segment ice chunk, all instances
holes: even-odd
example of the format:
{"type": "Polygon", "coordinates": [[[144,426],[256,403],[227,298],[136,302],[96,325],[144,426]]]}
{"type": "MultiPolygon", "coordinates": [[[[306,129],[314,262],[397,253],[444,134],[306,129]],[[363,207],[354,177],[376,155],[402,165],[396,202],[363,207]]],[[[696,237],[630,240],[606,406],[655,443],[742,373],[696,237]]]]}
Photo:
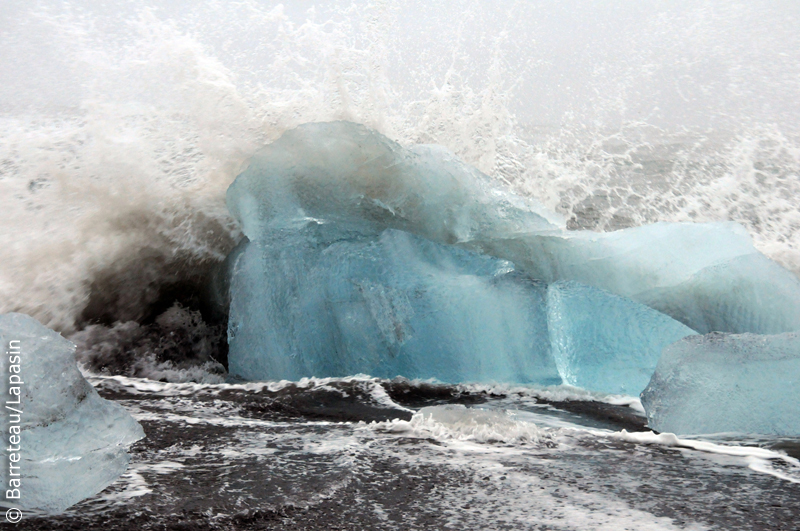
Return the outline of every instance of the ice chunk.
{"type": "Polygon", "coordinates": [[[753,253],[740,256],[719,264],[702,269],[683,282],[674,284],[668,288],[657,288],[650,291],[637,294],[639,300],[690,325],[701,334],[717,331],[735,333],[775,334],[800,330],[800,283],[791,273],[759,253],[753,253]]]}
{"type": "Polygon", "coordinates": [[[488,381],[558,384],[563,380],[573,385],[606,392],[638,394],[649,381],[663,346],[695,332],[665,315],[627,299],[574,282],[558,282],[548,287],[514,270],[512,263],[431,242],[402,231],[386,230],[378,236],[351,234],[349,238],[331,241],[328,224],[312,224],[301,230],[273,231],[271,240],[244,245],[233,267],[229,365],[231,373],[250,379],[298,379],[305,376],[339,376],[362,373],[383,377],[436,378],[445,382],[488,381]]]}
{"type": "Polygon", "coordinates": [[[548,286],[548,323],[552,351],[556,364],[566,384],[602,392],[638,395],[649,382],[664,347],[695,332],[664,314],[630,300],[573,281],[567,282],[560,281],[548,286]]]}
{"type": "Polygon", "coordinates": [[[616,392],[638,392],[663,345],[694,331],[779,333],[800,329],[800,281],[756,251],[743,227],[729,223],[661,223],[609,233],[564,230],[559,218],[533,201],[517,196],[441,148],[430,146],[403,147],[360,125],[337,122],[300,126],[261,151],[228,190],[228,205],[250,240],[231,255],[230,365],[232,372],[248,378],[291,378],[369,373],[376,376],[436,377],[445,381],[490,380],[545,383],[557,381],[553,353],[566,380],[576,385],[616,392]],[[550,289],[550,332],[546,325],[545,282],[574,281],[610,292],[630,301],[576,285],[559,284],[550,289]],[[637,305],[637,301],[686,325],[637,305]]]}
{"type": "MultiPolygon", "coordinates": [[[[27,315],[11,313],[0,316],[0,337],[4,348],[1,365],[4,396],[16,399],[10,387],[17,387],[21,390],[20,405],[8,404],[22,413],[17,417],[15,411],[7,409],[9,426],[20,425],[20,450],[21,496],[16,506],[25,509],[36,509],[56,513],[104,489],[125,471],[130,458],[124,447],[142,438],[145,432],[124,408],[112,402],[102,399],[81,374],[74,359],[75,345],[27,315]],[[8,375],[17,375],[13,366],[18,366],[20,379],[25,384],[13,385],[8,375]]],[[[9,467],[2,466],[0,472],[4,486],[8,485],[9,467]]],[[[9,446],[3,445],[4,462],[8,464],[9,446]]]]}
{"type": "Polygon", "coordinates": [[[406,148],[360,125],[344,122],[306,124],[288,132],[254,156],[247,170],[240,175],[228,190],[228,207],[252,242],[267,241],[274,230],[297,230],[310,223],[326,224],[331,235],[349,239],[354,234],[376,235],[388,228],[403,230],[442,244],[451,244],[512,262],[529,276],[549,283],[561,280],[573,280],[615,293],[659,310],[702,334],[709,331],[772,333],[800,330],[800,280],[756,251],[744,228],[732,223],[660,223],[608,233],[564,230],[561,219],[531,199],[519,197],[440,147],[418,146],[406,148]]]}
{"type": "Polygon", "coordinates": [[[407,231],[441,243],[451,243],[507,235],[522,231],[559,229],[563,224],[561,217],[549,211],[533,200],[514,195],[442,147],[421,145],[405,148],[383,136],[360,125],[346,122],[306,124],[288,132],[254,156],[246,170],[239,175],[228,191],[228,208],[241,224],[244,233],[252,241],[257,241],[269,230],[302,226],[312,219],[322,222],[358,226],[360,230],[378,233],[387,228],[407,231]]]}
{"type": "Polygon", "coordinates": [[[609,233],[582,231],[540,234],[512,235],[505,239],[476,241],[466,244],[469,248],[509,260],[535,278],[547,281],[573,280],[603,289],[649,306],[668,315],[699,332],[719,331],[737,333],[778,333],[800,330],[800,281],[793,275],[755,250],[749,236],[741,226],[733,223],[658,223],[609,233]]]}
{"type": "Polygon", "coordinates": [[[668,347],[664,350],[651,381],[641,396],[650,427],[658,431],[682,434],[702,434],[728,432],[800,436],[800,334],[792,333],[769,335],[712,333],[707,335],[688,337],[668,347]]]}
{"type": "Polygon", "coordinates": [[[329,225],[312,224],[301,230],[273,231],[269,240],[249,243],[234,264],[229,325],[229,366],[231,373],[250,379],[296,379],[307,376],[339,376],[362,373],[383,377],[434,378],[448,382],[477,381],[532,382],[548,385],[562,382],[550,355],[545,306],[546,286],[517,273],[509,262],[438,244],[401,231],[387,230],[378,235],[358,236],[330,243],[325,233],[329,225]]]}

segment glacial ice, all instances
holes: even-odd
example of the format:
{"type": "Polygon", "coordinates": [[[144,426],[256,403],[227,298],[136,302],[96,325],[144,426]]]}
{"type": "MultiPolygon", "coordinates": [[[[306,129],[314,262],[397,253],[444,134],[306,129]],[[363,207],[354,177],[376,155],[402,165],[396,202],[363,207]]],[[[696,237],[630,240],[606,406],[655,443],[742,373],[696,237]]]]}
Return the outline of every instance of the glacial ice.
{"type": "Polygon", "coordinates": [[[231,373],[251,379],[298,379],[305,376],[340,376],[362,373],[383,377],[436,378],[444,382],[479,381],[505,381],[556,384],[562,382],[550,355],[545,304],[546,286],[518,274],[509,262],[434,243],[398,230],[387,230],[376,236],[361,236],[320,245],[325,226],[313,224],[299,231],[276,231],[269,240],[249,243],[236,262],[232,281],[229,326],[229,368],[231,373]]]}
{"type": "Polygon", "coordinates": [[[295,230],[310,223],[332,225],[330,232],[377,234],[388,228],[406,231],[439,243],[453,245],[512,262],[531,277],[550,283],[560,280],[573,280],[609,291],[663,312],[698,332],[779,333],[800,330],[800,280],[755,250],[746,231],[735,223],[658,223],[606,233],[564,230],[563,220],[534,201],[516,195],[440,147],[419,145],[406,148],[363,126],[346,122],[306,124],[290,131],[255,155],[249,166],[228,189],[228,206],[251,242],[269,238],[273,230],[295,230]]]}
{"type": "MultiPolygon", "coordinates": [[[[4,348],[1,365],[4,396],[16,399],[16,395],[10,395],[9,373],[12,362],[20,361],[21,390],[20,405],[9,405],[23,413],[19,416],[21,459],[19,463],[21,476],[20,499],[5,501],[23,509],[36,509],[52,513],[62,512],[70,506],[101,491],[126,471],[130,458],[124,447],[144,437],[143,429],[124,408],[99,396],[90,383],[85,380],[78,369],[74,357],[75,345],[27,315],[11,313],[0,315],[0,338],[4,348]],[[20,360],[12,359],[17,351],[9,346],[18,347],[20,360]]],[[[10,470],[5,464],[0,470],[3,485],[8,485],[10,470]]],[[[10,447],[3,445],[4,463],[8,463],[10,447]]],[[[6,415],[10,427],[16,418],[6,415]]],[[[6,409],[7,414],[15,413],[6,409]]]]}
{"type": "Polygon", "coordinates": [[[558,230],[564,221],[533,200],[518,196],[496,186],[489,177],[469,166],[441,146],[421,145],[405,148],[376,132],[350,122],[306,123],[286,133],[253,157],[248,168],[238,176],[227,192],[229,210],[240,222],[244,234],[252,241],[258,241],[271,230],[298,228],[314,220],[321,223],[334,223],[377,234],[388,228],[403,230],[440,243],[451,244],[481,238],[500,238],[520,232],[558,230]]]}
{"type": "Polygon", "coordinates": [[[755,250],[749,236],[741,225],[727,223],[658,223],[606,233],[586,231],[570,231],[511,236],[501,240],[470,242],[467,247],[509,260],[535,278],[546,281],[573,280],[603,289],[646,305],[668,315],[700,333],[713,331],[770,334],[800,330],[800,282],[794,275],[755,250]]]}
{"type": "Polygon", "coordinates": [[[648,384],[664,347],[695,332],[664,314],[630,300],[572,281],[567,282],[559,281],[549,286],[547,299],[548,325],[553,356],[564,382],[573,386],[610,393],[638,395],[648,384]]]}
{"type": "Polygon", "coordinates": [[[604,392],[638,394],[648,383],[663,346],[694,332],[663,314],[632,301],[576,282],[558,282],[549,286],[513,269],[513,264],[389,229],[377,236],[364,236],[327,243],[324,225],[313,225],[297,231],[276,231],[269,242],[247,243],[235,265],[231,295],[229,367],[232,373],[251,379],[297,379],[307,376],[342,376],[361,372],[382,377],[436,378],[445,382],[486,381],[550,384],[566,383],[604,392]]]}
{"type": "Polygon", "coordinates": [[[634,393],[643,388],[663,346],[694,332],[777,333],[800,330],[800,280],[756,251],[743,227],[730,223],[659,223],[607,233],[565,230],[563,220],[534,201],[517,195],[438,146],[415,146],[406,148],[358,124],[337,122],[302,125],[260,151],[228,190],[227,203],[249,241],[239,246],[226,267],[230,274],[229,364],[232,373],[250,379],[292,378],[367,373],[377,376],[435,377],[445,381],[567,382],[597,390],[634,393]]]}
{"type": "Polygon", "coordinates": [[[704,434],[728,432],[793,436],[800,435],[800,333],[788,333],[771,335],[711,333],[703,336],[691,336],[671,345],[664,350],[651,381],[641,396],[650,427],[658,431],[680,434],[704,434]]]}

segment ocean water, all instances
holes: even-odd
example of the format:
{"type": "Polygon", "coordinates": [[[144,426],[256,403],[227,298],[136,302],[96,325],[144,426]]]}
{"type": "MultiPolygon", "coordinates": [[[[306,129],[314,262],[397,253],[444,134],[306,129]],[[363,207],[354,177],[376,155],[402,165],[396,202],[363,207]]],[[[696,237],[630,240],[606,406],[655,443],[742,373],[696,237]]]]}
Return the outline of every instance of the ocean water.
{"type": "Polygon", "coordinates": [[[3,1],[0,14],[0,312],[27,312],[77,343],[79,360],[103,396],[120,400],[144,426],[149,437],[136,446],[131,470],[118,483],[54,521],[33,517],[20,524],[42,529],[90,528],[109,518],[118,529],[185,525],[188,529],[333,528],[503,529],[795,529],[799,520],[797,441],[727,435],[713,444],[766,449],[760,454],[620,435],[646,429],[634,401],[567,390],[512,390],[359,379],[263,386],[230,382],[226,374],[225,316],[214,313],[215,273],[242,236],[225,207],[225,190],[255,151],[305,122],[347,120],[364,124],[405,145],[440,143],[485,173],[558,212],[570,228],[609,231],[659,221],[736,221],[746,228],[760,251],[800,276],[800,4],[790,0],[739,2],[681,0],[669,3],[454,0],[450,2],[177,1],[3,1]],[[468,420],[445,408],[426,416],[421,407],[473,407],[468,420]]]}
{"type": "Polygon", "coordinates": [[[53,518],[28,515],[19,526],[24,529],[447,529],[601,529],[605,530],[796,529],[800,465],[797,441],[719,436],[713,440],[685,440],[645,431],[637,400],[598,396],[576,389],[473,385],[448,386],[398,379],[389,381],[363,377],[240,384],[165,383],[117,376],[91,379],[103,397],[119,400],[143,426],[148,437],[131,448],[133,458],[127,473],[105,491],[53,518]]]}

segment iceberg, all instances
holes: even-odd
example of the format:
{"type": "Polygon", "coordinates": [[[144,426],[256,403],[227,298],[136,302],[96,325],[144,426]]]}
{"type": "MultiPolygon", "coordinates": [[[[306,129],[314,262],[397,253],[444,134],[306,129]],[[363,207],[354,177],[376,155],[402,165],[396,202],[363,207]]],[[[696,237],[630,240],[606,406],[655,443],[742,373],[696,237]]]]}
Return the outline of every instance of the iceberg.
{"type": "Polygon", "coordinates": [[[297,379],[307,376],[341,376],[363,373],[381,377],[436,378],[444,382],[479,381],[532,382],[548,385],[562,383],[550,353],[546,308],[546,285],[519,274],[509,262],[446,246],[397,230],[322,244],[326,226],[313,224],[299,231],[278,231],[267,241],[249,243],[234,264],[229,322],[229,368],[231,373],[250,379],[297,379]]]}
{"type": "Polygon", "coordinates": [[[800,435],[800,334],[792,333],[769,335],[712,333],[707,335],[687,337],[665,349],[649,384],[641,396],[650,427],[658,431],[687,435],[729,432],[794,436],[800,435]]]}
{"type": "Polygon", "coordinates": [[[567,231],[561,218],[530,198],[520,197],[440,147],[420,145],[406,148],[356,123],[311,123],[293,129],[255,155],[227,191],[227,206],[247,237],[228,258],[220,301],[229,301],[229,366],[232,373],[250,379],[294,378],[362,373],[388,377],[435,378],[448,382],[487,380],[545,384],[566,382],[599,391],[637,393],[646,385],[663,347],[689,334],[713,332],[775,334],[800,330],[800,280],[758,252],[743,228],[733,223],[660,223],[613,232],[567,231]]]}
{"type": "Polygon", "coordinates": [[[241,225],[244,234],[252,241],[258,241],[272,230],[298,228],[312,220],[352,227],[375,234],[389,228],[406,231],[440,243],[451,244],[482,238],[496,238],[520,232],[558,230],[565,224],[562,218],[531,199],[518,196],[497,186],[488,176],[469,166],[441,146],[419,145],[405,148],[376,132],[357,124],[346,122],[307,123],[287,132],[253,156],[249,165],[227,190],[228,209],[241,225]]]}
{"type": "MultiPolygon", "coordinates": [[[[8,463],[12,453],[22,457],[18,462],[20,477],[19,498],[4,500],[21,509],[35,509],[51,513],[63,512],[68,507],[101,491],[126,471],[130,458],[124,447],[144,437],[143,429],[124,408],[112,402],[102,399],[81,374],[75,362],[73,344],[27,315],[11,313],[0,315],[0,338],[4,347],[2,359],[3,391],[10,403],[19,400],[20,404],[6,404],[15,410],[6,409],[8,428],[17,437],[19,452],[14,451],[13,443],[3,447],[4,463],[8,463]]],[[[12,470],[3,465],[0,474],[4,485],[10,484],[12,470]]]]}
{"type": "Polygon", "coordinates": [[[238,176],[227,192],[228,207],[250,241],[269,240],[274,230],[296,230],[310,223],[326,224],[329,233],[377,235],[388,228],[405,231],[441,244],[452,245],[511,262],[531,277],[548,283],[574,280],[633,300],[666,314],[701,334],[712,331],[771,334],[800,330],[800,280],[758,252],[743,227],[733,223],[659,223],[607,233],[565,230],[562,218],[530,198],[520,197],[439,146],[418,145],[406,148],[365,127],[348,122],[308,123],[288,132],[255,155],[247,169],[238,176]]]}
{"type": "Polygon", "coordinates": [[[636,396],[647,386],[664,347],[686,336],[695,335],[694,331],[664,314],[625,298],[572,281],[559,281],[549,286],[547,297],[548,327],[550,333],[552,353],[561,376],[566,384],[596,391],[636,396]]]}
{"type": "Polygon", "coordinates": [[[510,236],[504,239],[468,242],[465,247],[511,261],[533,277],[548,282],[572,280],[603,289],[643,304],[668,315],[700,333],[712,332],[773,334],[800,330],[800,281],[792,274],[757,251],[743,227],[734,223],[658,223],[607,233],[584,231],[568,231],[510,236]]]}
{"type": "Polygon", "coordinates": [[[436,378],[444,382],[493,381],[550,385],[564,383],[600,391],[636,395],[648,384],[663,346],[695,332],[667,316],[635,302],[576,282],[557,282],[548,286],[516,270],[512,263],[437,243],[391,228],[376,236],[354,236],[345,240],[327,241],[325,225],[314,224],[298,231],[276,231],[268,242],[247,243],[238,251],[231,288],[229,369],[231,373],[250,379],[297,379],[307,376],[340,376],[363,373],[381,377],[436,378]]]}

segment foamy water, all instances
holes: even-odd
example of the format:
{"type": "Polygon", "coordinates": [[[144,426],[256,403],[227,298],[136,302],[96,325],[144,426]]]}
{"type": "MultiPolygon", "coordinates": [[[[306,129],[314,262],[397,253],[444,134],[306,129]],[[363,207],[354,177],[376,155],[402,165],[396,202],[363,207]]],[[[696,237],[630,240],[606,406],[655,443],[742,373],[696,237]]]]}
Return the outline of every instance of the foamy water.
{"type": "MultiPolygon", "coordinates": [[[[587,400],[587,393],[563,386],[546,388],[494,385],[453,387],[400,379],[389,381],[362,376],[235,384],[168,383],[116,376],[90,378],[101,393],[115,396],[144,426],[149,436],[133,449],[134,457],[128,472],[108,489],[51,520],[29,517],[30,529],[48,529],[60,524],[132,529],[152,521],[235,529],[246,528],[250,518],[263,518],[264,529],[281,529],[292,525],[324,530],[343,521],[353,529],[746,529],[762,526],[785,527],[796,513],[796,484],[800,463],[781,451],[759,447],[748,437],[715,443],[647,433],[597,427],[601,415],[576,416],[540,400],[587,400]],[[343,422],[351,413],[362,418],[343,422]],[[420,399],[429,405],[417,410],[420,399]]],[[[616,402],[620,397],[595,395],[594,399],[616,402]]]]}

